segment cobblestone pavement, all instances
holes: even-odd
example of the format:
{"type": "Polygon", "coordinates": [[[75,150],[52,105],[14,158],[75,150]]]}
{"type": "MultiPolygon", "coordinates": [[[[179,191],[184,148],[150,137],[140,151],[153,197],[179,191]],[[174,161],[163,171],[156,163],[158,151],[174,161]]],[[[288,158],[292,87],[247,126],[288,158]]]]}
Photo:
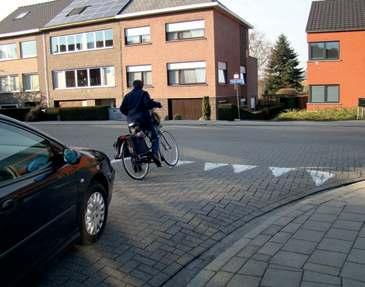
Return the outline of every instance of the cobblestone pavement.
{"type": "Polygon", "coordinates": [[[360,287],[365,285],[365,181],[357,184],[315,196],[299,203],[275,215],[246,235],[211,263],[189,283],[189,287],[211,286],[246,287],[256,287],[260,286],[271,287],[290,287],[341,286],[346,287],[355,286],[360,287]]]}
{"type": "MultiPolygon", "coordinates": [[[[364,130],[329,128],[325,126],[309,129],[280,127],[276,130],[272,128],[199,128],[169,127],[182,147],[183,160],[193,162],[174,169],[162,168],[153,168],[148,179],[140,184],[127,178],[117,164],[117,180],[110,210],[108,225],[102,238],[97,244],[87,247],[74,246],[46,269],[36,286],[184,286],[203,268],[234,242],[242,237],[241,227],[254,218],[282,205],[324,188],[328,188],[362,178],[364,173],[365,152],[363,148],[365,144],[364,130]]],[[[72,145],[97,147],[112,156],[111,143],[117,131],[116,127],[89,126],[85,127],[51,126],[48,130],[51,134],[72,145]]],[[[48,126],[40,127],[46,130],[48,126]]]]}

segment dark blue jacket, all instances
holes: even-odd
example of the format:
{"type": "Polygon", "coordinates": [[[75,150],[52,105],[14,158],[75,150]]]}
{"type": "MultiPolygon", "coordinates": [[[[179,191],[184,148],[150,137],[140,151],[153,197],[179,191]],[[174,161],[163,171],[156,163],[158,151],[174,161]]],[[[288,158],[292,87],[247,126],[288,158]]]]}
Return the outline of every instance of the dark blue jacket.
{"type": "Polygon", "coordinates": [[[152,119],[150,114],[150,110],[157,108],[161,108],[161,103],[155,101],[151,99],[149,93],[141,89],[137,89],[135,88],[129,93],[125,96],[121,105],[120,109],[123,114],[127,116],[128,122],[137,122],[146,127],[150,126],[152,123],[152,119]]]}

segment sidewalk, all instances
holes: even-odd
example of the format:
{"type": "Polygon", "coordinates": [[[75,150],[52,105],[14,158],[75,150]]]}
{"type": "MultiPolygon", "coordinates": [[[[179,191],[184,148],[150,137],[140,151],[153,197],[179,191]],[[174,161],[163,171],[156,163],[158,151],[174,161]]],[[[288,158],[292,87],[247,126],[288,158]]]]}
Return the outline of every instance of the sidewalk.
{"type": "MultiPolygon", "coordinates": [[[[161,125],[168,126],[202,126],[200,127],[209,126],[218,127],[231,126],[244,127],[267,126],[277,127],[284,126],[325,126],[334,127],[338,126],[343,127],[365,127],[365,121],[344,121],[322,122],[298,121],[279,121],[244,121],[246,120],[229,122],[230,121],[203,121],[183,120],[179,121],[174,120],[170,121],[163,121],[161,125]]],[[[40,125],[109,125],[114,126],[127,125],[126,121],[54,121],[52,122],[37,122],[29,123],[35,126],[40,125]]]]}
{"type": "Polygon", "coordinates": [[[322,287],[326,286],[361,287],[365,285],[365,181],[313,196],[285,209],[258,226],[217,258],[203,270],[189,283],[189,287],[207,286],[250,287],[262,286],[293,287],[322,287]]]}

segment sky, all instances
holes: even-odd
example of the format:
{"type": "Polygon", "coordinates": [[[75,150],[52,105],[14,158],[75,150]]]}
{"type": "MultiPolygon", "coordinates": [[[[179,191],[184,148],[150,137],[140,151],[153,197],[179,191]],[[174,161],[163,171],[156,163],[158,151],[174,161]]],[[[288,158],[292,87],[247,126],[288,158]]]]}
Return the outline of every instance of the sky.
{"type": "MultiPolygon", "coordinates": [[[[264,33],[270,41],[274,43],[279,35],[283,33],[287,36],[292,46],[298,54],[302,66],[304,67],[307,60],[307,47],[305,29],[312,0],[220,0],[221,2],[250,23],[258,30],[264,33]]],[[[1,5],[0,16],[0,20],[5,17],[19,6],[28,5],[43,2],[49,2],[46,0],[0,0],[1,5]]]]}

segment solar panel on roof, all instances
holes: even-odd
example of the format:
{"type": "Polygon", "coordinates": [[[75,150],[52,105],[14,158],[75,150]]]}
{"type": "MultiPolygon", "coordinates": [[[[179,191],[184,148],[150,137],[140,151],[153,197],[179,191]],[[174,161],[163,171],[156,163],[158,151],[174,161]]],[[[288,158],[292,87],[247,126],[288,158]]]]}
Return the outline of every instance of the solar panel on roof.
{"type": "Polygon", "coordinates": [[[118,14],[121,10],[125,8],[130,1],[131,0],[74,0],[60,13],[45,26],[52,26],[65,24],[84,21],[105,18],[112,17],[118,14]],[[79,13],[73,13],[71,12],[83,7],[88,7],[83,12],[79,13]]]}

